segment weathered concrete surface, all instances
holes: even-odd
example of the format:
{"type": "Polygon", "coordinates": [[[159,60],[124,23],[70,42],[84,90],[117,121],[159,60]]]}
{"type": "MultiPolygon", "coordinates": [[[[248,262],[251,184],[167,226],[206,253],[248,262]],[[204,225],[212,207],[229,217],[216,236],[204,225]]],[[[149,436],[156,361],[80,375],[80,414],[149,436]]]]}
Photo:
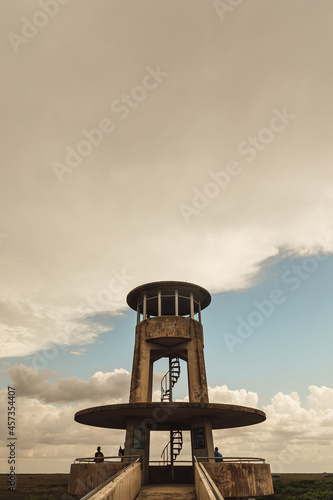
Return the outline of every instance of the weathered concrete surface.
{"type": "Polygon", "coordinates": [[[224,498],[237,497],[252,497],[270,495],[274,493],[271,473],[269,464],[245,463],[239,463],[223,462],[221,463],[202,463],[224,498]]]}
{"type": "Polygon", "coordinates": [[[68,493],[74,495],[85,495],[110,478],[128,464],[119,462],[117,463],[103,462],[105,463],[84,463],[72,464],[71,467],[68,488],[68,493]]]}
{"type": "MultiPolygon", "coordinates": [[[[152,362],[160,358],[156,352],[156,344],[161,344],[168,347],[168,355],[178,356],[178,347],[181,342],[183,344],[182,348],[184,352],[182,357],[188,364],[189,401],[204,403],[209,401],[205,366],[203,350],[204,346],[202,325],[197,321],[191,318],[176,316],[162,316],[141,321],[136,327],[135,345],[134,352],[129,403],[152,402],[152,362]]],[[[159,356],[164,357],[165,351],[159,356]]]]}
{"type": "Polygon", "coordinates": [[[196,495],[198,500],[216,500],[218,497],[220,500],[224,500],[224,499],[221,493],[217,488],[215,484],[210,477],[208,473],[205,475],[201,469],[200,465],[196,461],[194,466],[195,474],[195,487],[196,495]],[[212,488],[215,490],[213,494],[212,488]]]}
{"type": "Polygon", "coordinates": [[[133,464],[125,471],[99,491],[94,494],[89,500],[134,500],[137,496],[141,488],[141,465],[142,464],[138,463],[133,464]]]}
{"type": "Polygon", "coordinates": [[[137,327],[142,328],[144,331],[146,340],[155,342],[166,345],[174,345],[191,339],[191,323],[187,317],[175,316],[162,316],[149,319],[138,324],[137,327]]]}
{"type": "Polygon", "coordinates": [[[75,421],[85,424],[100,427],[120,429],[126,429],[127,418],[131,418],[136,417],[141,419],[143,424],[154,430],[169,430],[171,423],[180,424],[183,430],[191,430],[191,424],[195,420],[200,420],[204,418],[211,418],[212,429],[219,429],[239,427],[256,424],[262,422],[267,418],[263,411],[257,409],[235,405],[210,403],[162,402],[164,403],[152,402],[149,403],[133,403],[109,405],[89,408],[80,411],[75,414],[75,421]]]}
{"type": "Polygon", "coordinates": [[[214,450],[211,419],[209,418],[193,418],[191,422],[191,440],[192,452],[194,456],[199,457],[212,457],[214,454],[214,450]],[[200,436],[196,435],[199,429],[201,429],[199,435],[200,436]]]}
{"type": "Polygon", "coordinates": [[[195,489],[194,485],[172,485],[168,484],[166,485],[151,485],[143,486],[136,500],[170,500],[174,499],[181,500],[197,500],[195,489]]]}

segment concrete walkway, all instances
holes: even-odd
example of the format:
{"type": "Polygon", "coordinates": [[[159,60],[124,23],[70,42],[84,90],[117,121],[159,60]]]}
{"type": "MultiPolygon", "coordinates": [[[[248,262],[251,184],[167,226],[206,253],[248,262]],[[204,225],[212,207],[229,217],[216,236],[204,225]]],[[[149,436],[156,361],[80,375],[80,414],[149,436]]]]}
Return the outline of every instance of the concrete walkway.
{"type": "Polygon", "coordinates": [[[196,500],[195,489],[194,485],[184,485],[178,484],[174,485],[167,484],[165,485],[147,485],[142,487],[136,499],[137,500],[170,500],[174,499],[181,500],[196,500]]]}

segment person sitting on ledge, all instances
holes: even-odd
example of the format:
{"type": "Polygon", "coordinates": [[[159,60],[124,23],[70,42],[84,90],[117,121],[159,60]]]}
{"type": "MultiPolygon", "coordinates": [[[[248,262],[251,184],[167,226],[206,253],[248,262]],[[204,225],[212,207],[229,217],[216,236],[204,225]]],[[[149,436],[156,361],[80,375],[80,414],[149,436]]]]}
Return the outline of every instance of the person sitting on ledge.
{"type": "Polygon", "coordinates": [[[218,448],[219,447],[215,447],[214,455],[215,457],[219,457],[220,458],[215,458],[215,462],[222,462],[223,460],[223,458],[221,457],[223,457],[221,453],[219,453],[218,448]]]}
{"type": "Polygon", "coordinates": [[[97,452],[95,454],[95,460],[93,460],[97,463],[101,463],[104,462],[104,455],[101,451],[101,447],[99,445],[97,448],[97,452]]]}

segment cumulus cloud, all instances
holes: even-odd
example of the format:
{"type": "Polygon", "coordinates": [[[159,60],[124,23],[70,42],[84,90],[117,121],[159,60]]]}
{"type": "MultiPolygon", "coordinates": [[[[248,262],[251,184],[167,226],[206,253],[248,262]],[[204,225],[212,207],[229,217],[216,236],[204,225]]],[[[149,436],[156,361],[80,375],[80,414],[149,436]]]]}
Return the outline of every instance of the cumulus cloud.
{"type": "MultiPolygon", "coordinates": [[[[297,254],[332,251],[333,216],[331,126],[332,114],[327,96],[332,88],[331,68],[321,60],[330,60],[331,32],[327,24],[333,7],[327,2],[319,11],[313,3],[293,4],[275,1],[263,4],[259,14],[255,4],[245,3],[229,15],[230,22],[222,25],[212,3],[191,2],[190,23],[188,9],[176,2],[140,3],[140,7],[124,1],[120,10],[104,0],[102,10],[72,2],[15,55],[9,40],[1,47],[5,74],[11,76],[11,84],[4,78],[0,88],[4,97],[3,178],[0,188],[5,217],[0,232],[8,236],[1,240],[0,260],[2,308],[0,332],[4,340],[1,356],[24,356],[45,348],[59,332],[66,332],[66,346],[93,342],[104,328],[100,325],[86,328],[86,314],[124,309],[126,293],[137,284],[162,278],[196,281],[214,292],[248,287],[266,259],[282,252],[297,254]],[[113,119],[115,129],[59,181],[52,167],[54,161],[65,163],[69,147],[74,151],[83,138],[82,131],[95,129],[103,118],[113,119]],[[134,104],[125,120],[111,110],[111,105],[142,83],[148,64],[165,75],[143,101],[134,104]],[[229,160],[237,161],[239,174],[231,176],[227,185],[213,184],[212,172],[224,176],[229,160]],[[280,131],[273,134],[267,129],[276,109],[286,117],[279,119],[280,131]],[[256,148],[248,143],[262,131],[263,142],[256,148]],[[183,217],[182,204],[192,208],[190,220],[183,217]],[[309,25],[312,45],[304,63],[304,48],[309,42],[309,25]],[[220,58],[228,46],[228,57],[220,58]],[[82,24],[75,22],[79,13],[82,24]],[[252,154],[243,154],[250,147],[252,154]]],[[[33,7],[22,1],[14,6],[8,1],[1,21],[5,33],[20,29],[22,16],[34,16],[33,7]]]]}
{"type": "Polygon", "coordinates": [[[258,394],[253,392],[249,392],[244,389],[236,390],[229,390],[227,386],[223,384],[223,386],[208,387],[209,401],[215,403],[231,404],[236,405],[246,406],[253,407],[257,407],[258,403],[258,394]]]}
{"type": "MultiPolygon", "coordinates": [[[[78,424],[74,419],[74,414],[82,407],[74,405],[66,405],[60,406],[49,403],[43,403],[35,397],[18,399],[17,408],[17,420],[16,435],[19,441],[19,454],[17,462],[17,472],[29,472],[51,473],[62,472],[69,473],[71,463],[78,457],[90,457],[94,455],[97,446],[101,445],[105,456],[117,456],[119,445],[123,444],[125,435],[123,431],[101,429],[78,424]]],[[[3,390],[0,395],[2,409],[6,405],[7,391],[3,390]]],[[[1,457],[6,459],[6,442],[1,439],[1,457]]],[[[7,464],[7,460],[3,460],[3,464],[7,464]]],[[[7,473],[6,467],[2,472],[7,473]]]]}
{"type": "Polygon", "coordinates": [[[333,389],[325,386],[320,387],[314,386],[309,387],[310,394],[307,399],[308,405],[312,408],[319,410],[319,409],[324,411],[329,410],[333,411],[333,389]]]}
{"type": "Polygon", "coordinates": [[[309,439],[316,439],[317,442],[333,439],[333,407],[328,405],[326,397],[327,392],[332,393],[332,389],[325,387],[318,387],[312,386],[308,389],[312,392],[308,398],[308,408],[303,408],[298,395],[294,393],[287,395],[279,393],[272,398],[272,403],[264,408],[267,415],[267,420],[279,430],[279,432],[287,438],[289,437],[306,441],[309,439]],[[312,395],[315,391],[316,397],[314,404],[312,406],[312,395]],[[330,425],[330,429],[326,428],[330,425]]]}
{"type": "Polygon", "coordinates": [[[256,456],[265,458],[271,465],[272,472],[320,472],[329,469],[332,461],[333,427],[333,410],[326,398],[328,394],[332,394],[332,388],[311,386],[309,390],[311,394],[307,397],[307,407],[303,406],[297,393],[284,394],[280,392],[272,398],[271,404],[263,407],[267,417],[266,421],[257,426],[246,427],[221,431],[215,431],[215,440],[226,456],[256,456]],[[311,396],[316,393],[315,401],[311,396]]]}
{"type": "MultiPolygon", "coordinates": [[[[68,386],[72,379],[58,381],[57,389],[46,383],[48,377],[56,375],[46,371],[37,379],[32,380],[33,390],[18,398],[18,424],[17,431],[20,441],[20,471],[30,471],[38,464],[38,472],[49,471],[68,472],[70,463],[78,456],[91,456],[98,444],[102,446],[105,454],[116,455],[119,445],[124,442],[124,432],[96,428],[79,424],[74,421],[74,413],[83,407],[96,405],[95,391],[102,398],[107,398],[106,392],[111,398],[107,402],[120,402],[119,395],[115,386],[129,375],[123,370],[116,370],[111,373],[97,373],[88,381],[75,387],[78,392],[83,386],[84,398],[90,390],[90,399],[83,402],[80,395],[77,399],[69,396],[68,386]],[[66,404],[59,406],[56,401],[79,401],[79,404],[66,404]],[[44,464],[37,463],[42,455],[44,464]],[[50,397],[46,396],[45,391],[50,391],[50,397]]],[[[240,428],[214,431],[214,442],[221,450],[224,456],[261,457],[271,464],[272,472],[320,472],[328,470],[332,462],[333,428],[333,411],[327,402],[327,395],[333,392],[332,388],[311,386],[306,408],[302,404],[297,393],[286,394],[278,393],[272,398],[271,404],[263,407],[267,417],[266,421],[258,425],[240,428]],[[314,403],[311,402],[313,394],[317,394],[314,403]]],[[[257,395],[243,389],[232,391],[225,386],[210,388],[210,394],[215,394],[214,401],[234,404],[247,405],[257,402],[257,395]]],[[[152,437],[152,458],[158,460],[163,449],[169,439],[169,434],[153,432],[152,437]]],[[[188,433],[184,433],[185,443],[182,453],[182,460],[190,460],[190,438],[188,433]]],[[[7,395],[4,389],[0,394],[3,409],[5,406],[7,395]]],[[[2,445],[1,452],[4,457],[6,447],[2,445]]]]}
{"type": "Polygon", "coordinates": [[[48,369],[39,370],[33,367],[20,364],[9,367],[8,373],[17,392],[20,397],[29,398],[35,398],[45,403],[69,403],[81,401],[87,401],[100,402],[100,404],[117,403],[128,401],[128,397],[130,382],[130,373],[124,369],[116,369],[111,372],[104,373],[99,371],[94,373],[87,382],[76,377],[62,378],[55,372],[48,369]],[[53,383],[48,379],[54,379],[53,383]]]}
{"type": "Polygon", "coordinates": [[[71,310],[67,307],[57,308],[25,301],[20,301],[12,298],[0,301],[0,335],[3,340],[2,357],[21,356],[31,355],[41,350],[47,349],[51,346],[64,346],[90,344],[94,342],[101,333],[112,329],[112,325],[105,326],[94,320],[94,316],[89,317],[89,307],[85,312],[81,309],[71,310]]]}

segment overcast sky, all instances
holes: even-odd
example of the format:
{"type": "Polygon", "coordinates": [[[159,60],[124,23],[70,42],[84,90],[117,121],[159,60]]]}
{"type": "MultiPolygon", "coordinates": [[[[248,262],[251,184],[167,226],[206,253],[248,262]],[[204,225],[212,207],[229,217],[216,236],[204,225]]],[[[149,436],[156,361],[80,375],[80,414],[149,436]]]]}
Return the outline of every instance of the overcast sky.
{"type": "MultiPolygon", "coordinates": [[[[112,455],[123,440],[123,433],[90,428],[72,422],[77,408],[128,400],[136,315],[126,307],[126,294],[135,286],[155,280],[185,280],[206,287],[213,295],[212,305],[204,313],[205,352],[211,401],[251,405],[267,411],[267,422],[252,428],[217,432],[214,439],[227,455],[264,456],[274,470],[320,472],[331,468],[333,431],[332,332],[333,171],[332,166],[332,2],[328,0],[215,0],[137,0],[20,0],[2,3],[1,29],[2,33],[1,129],[0,310],[2,397],[5,423],[7,384],[17,390],[17,432],[20,453],[17,472],[68,471],[73,458],[89,455],[99,443],[112,455]]],[[[179,399],[186,398],[186,380],[179,390],[179,399]]],[[[156,382],[165,367],[156,365],[156,382]]],[[[4,435],[0,456],[7,457],[4,435]]],[[[155,437],[163,449],[165,436],[155,437]]],[[[6,460],[2,472],[9,472],[6,460]]]]}

